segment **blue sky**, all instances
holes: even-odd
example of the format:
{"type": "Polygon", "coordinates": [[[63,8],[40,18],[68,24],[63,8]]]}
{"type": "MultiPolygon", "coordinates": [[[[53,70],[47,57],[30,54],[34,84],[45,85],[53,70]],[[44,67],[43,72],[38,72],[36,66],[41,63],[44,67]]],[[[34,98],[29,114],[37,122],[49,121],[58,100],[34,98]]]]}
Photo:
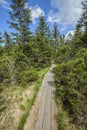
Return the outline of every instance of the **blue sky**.
{"type": "MultiPolygon", "coordinates": [[[[29,6],[31,10],[32,17],[33,23],[31,25],[31,29],[32,31],[36,28],[37,24],[37,20],[40,14],[43,13],[43,16],[44,14],[46,20],[50,26],[51,30],[55,21],[56,22],[60,31],[62,34],[66,34],[71,31],[72,33],[75,28],[75,26],[82,12],[81,6],[81,2],[85,0],[30,0],[27,6],[29,6]]],[[[14,31],[10,29],[8,23],[6,21],[10,19],[8,12],[10,11],[10,8],[11,0],[0,0],[0,32],[8,31],[9,32],[14,31]]]]}

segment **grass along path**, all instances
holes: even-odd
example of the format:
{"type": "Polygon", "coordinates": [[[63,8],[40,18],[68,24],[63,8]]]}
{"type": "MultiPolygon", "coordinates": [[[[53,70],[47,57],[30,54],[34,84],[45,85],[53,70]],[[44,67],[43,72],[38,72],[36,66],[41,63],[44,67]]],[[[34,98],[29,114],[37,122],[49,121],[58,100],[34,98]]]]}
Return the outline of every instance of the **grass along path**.
{"type": "Polygon", "coordinates": [[[26,122],[27,118],[29,115],[29,113],[33,105],[35,100],[40,87],[44,76],[46,72],[47,72],[49,68],[46,68],[42,70],[39,72],[39,78],[35,84],[34,89],[34,93],[31,99],[27,99],[26,104],[27,102],[27,107],[25,111],[21,117],[20,118],[19,124],[17,128],[17,130],[23,130],[24,126],[24,125],[26,122]]]}
{"type": "Polygon", "coordinates": [[[29,112],[30,108],[30,106],[32,106],[34,101],[33,101],[35,97],[36,94],[34,93],[37,93],[42,79],[43,78],[45,73],[47,72],[49,68],[44,68],[46,69],[41,69],[43,70],[38,71],[39,77],[37,81],[32,83],[33,84],[27,84],[27,86],[25,87],[17,86],[7,87],[2,91],[0,93],[0,130],[10,130],[23,129],[20,127],[23,127],[23,123],[25,122],[27,117],[27,113],[29,112]]]}

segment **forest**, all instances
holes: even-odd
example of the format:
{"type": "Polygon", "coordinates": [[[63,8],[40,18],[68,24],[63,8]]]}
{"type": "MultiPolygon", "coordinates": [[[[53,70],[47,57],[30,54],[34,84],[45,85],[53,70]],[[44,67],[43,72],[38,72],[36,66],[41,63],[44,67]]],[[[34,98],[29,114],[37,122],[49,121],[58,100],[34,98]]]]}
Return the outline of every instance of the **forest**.
{"type": "MultiPolygon", "coordinates": [[[[87,128],[87,0],[85,0],[82,4],[83,13],[82,13],[80,18],[77,23],[74,34],[75,35],[69,34],[68,38],[67,38],[59,32],[58,25],[57,23],[54,23],[53,29],[51,30],[45,18],[42,13],[39,17],[38,22],[38,26],[34,32],[31,32],[30,24],[31,25],[32,24],[31,15],[31,10],[25,6],[28,1],[29,0],[12,0],[11,9],[9,13],[10,19],[12,20],[8,21],[7,20],[10,29],[11,27],[14,31],[9,34],[6,30],[4,34],[0,33],[0,114],[4,114],[3,113],[7,108],[7,104],[10,102],[5,99],[9,97],[6,97],[2,94],[5,93],[11,89],[13,90],[18,88],[23,89],[23,90],[28,88],[28,86],[35,82],[37,82],[41,76],[40,73],[42,73],[42,77],[46,72],[49,67],[53,64],[57,65],[54,69],[54,76],[56,88],[56,92],[55,96],[57,105],[61,105],[62,109],[67,112],[71,119],[71,122],[75,124],[77,129],[80,130],[86,130],[87,128]]],[[[64,126],[62,123],[63,122],[59,114],[63,114],[62,113],[58,113],[59,130],[68,130],[68,129],[65,124],[64,126]]],[[[20,107],[25,110],[25,107],[21,103],[20,107]]],[[[3,126],[0,130],[7,130],[3,126]]],[[[19,130],[23,130],[19,127],[18,128],[19,130]]],[[[32,100],[37,96],[35,94],[35,96],[32,100]]],[[[29,103],[32,104],[33,101],[29,103]]],[[[38,88],[36,88],[37,90],[38,92],[38,88]]]]}

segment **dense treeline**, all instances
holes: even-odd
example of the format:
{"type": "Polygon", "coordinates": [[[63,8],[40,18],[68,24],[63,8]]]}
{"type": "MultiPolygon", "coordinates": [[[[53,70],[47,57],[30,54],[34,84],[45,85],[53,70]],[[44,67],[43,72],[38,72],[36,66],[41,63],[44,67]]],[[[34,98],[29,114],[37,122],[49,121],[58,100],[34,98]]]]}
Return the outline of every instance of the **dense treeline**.
{"type": "Polygon", "coordinates": [[[42,13],[39,18],[37,27],[34,33],[31,32],[30,26],[32,23],[32,27],[33,26],[31,18],[31,11],[26,5],[28,2],[28,0],[22,0],[18,1],[12,0],[11,9],[10,13],[9,11],[10,19],[12,20],[8,21],[9,27],[14,29],[14,31],[9,34],[5,31],[3,35],[0,32],[0,45],[1,43],[0,50],[0,90],[4,90],[4,86],[9,86],[20,85],[24,86],[28,83],[32,81],[37,80],[38,76],[38,70],[51,65],[51,62],[54,56],[54,52],[58,49],[59,40],[60,38],[59,33],[56,22],[53,27],[52,34],[47,23],[46,22],[44,17],[42,13]]]}
{"type": "MultiPolygon", "coordinates": [[[[58,102],[58,98],[62,101],[63,107],[69,113],[72,118],[74,123],[76,124],[78,129],[82,130],[86,130],[87,128],[87,1],[84,1],[82,4],[83,8],[83,12],[79,21],[76,27],[76,29],[74,35],[71,40],[66,41],[65,45],[60,46],[58,51],[56,54],[55,62],[58,64],[54,70],[55,74],[56,92],[56,97],[58,102]],[[84,28],[83,30],[81,29],[84,28]]],[[[60,129],[63,130],[61,129],[65,130],[65,128],[60,129]]]]}
{"type": "Polygon", "coordinates": [[[31,11],[26,5],[28,2],[28,0],[22,0],[18,1],[12,0],[11,9],[11,10],[9,13],[11,19],[12,20],[8,21],[9,27],[13,28],[14,30],[14,32],[12,32],[9,34],[5,31],[3,35],[0,33],[0,76],[0,90],[1,92],[4,88],[4,86],[13,86],[18,84],[24,86],[28,83],[37,79],[38,77],[38,70],[39,70],[45,67],[50,66],[52,57],[53,57],[53,51],[54,49],[51,44],[50,45],[52,39],[49,27],[45,20],[44,16],[41,13],[41,17],[40,15],[38,25],[33,35],[32,31],[31,33],[30,26],[32,23],[32,27],[33,26],[31,18],[31,11]]]}
{"type": "Polygon", "coordinates": [[[64,109],[67,110],[73,119],[73,122],[82,130],[86,130],[87,128],[87,0],[86,0],[82,3],[83,7],[83,12],[79,21],[76,27],[74,35],[67,39],[65,39],[64,35],[61,35],[57,27],[57,23],[54,23],[53,29],[51,31],[50,29],[47,22],[45,20],[44,16],[41,14],[38,21],[38,25],[34,33],[31,32],[30,26],[32,23],[32,27],[33,26],[31,18],[31,11],[26,5],[28,2],[28,0],[12,0],[10,15],[11,21],[8,21],[9,27],[13,28],[15,30],[9,34],[5,31],[3,35],[0,32],[0,88],[0,92],[4,90],[7,87],[12,87],[18,85],[23,87],[27,86],[28,83],[34,81],[38,79],[38,70],[50,66],[53,62],[54,60],[57,65],[55,69],[54,70],[55,75],[56,91],[56,99],[60,98],[63,104],[64,109]]]}

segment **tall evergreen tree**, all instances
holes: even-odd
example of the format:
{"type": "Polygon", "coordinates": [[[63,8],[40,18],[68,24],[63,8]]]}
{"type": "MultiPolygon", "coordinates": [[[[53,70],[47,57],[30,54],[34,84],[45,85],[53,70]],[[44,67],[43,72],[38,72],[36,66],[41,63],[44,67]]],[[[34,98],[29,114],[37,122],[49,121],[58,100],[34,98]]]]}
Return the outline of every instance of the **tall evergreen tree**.
{"type": "Polygon", "coordinates": [[[81,23],[81,25],[85,27],[85,31],[87,31],[87,0],[84,0],[84,2],[82,2],[82,6],[83,12],[82,14],[79,22],[81,23]]]}
{"type": "Polygon", "coordinates": [[[12,44],[12,41],[9,34],[5,31],[4,36],[5,45],[5,49],[8,55],[9,54],[11,53],[12,44]]]}
{"type": "Polygon", "coordinates": [[[54,23],[52,35],[53,39],[53,45],[56,51],[57,51],[58,47],[59,40],[60,34],[56,23],[54,23]]]}
{"type": "Polygon", "coordinates": [[[42,13],[39,18],[39,22],[38,26],[36,30],[36,33],[40,35],[42,37],[48,37],[49,33],[49,28],[47,24],[43,15],[42,13]]]}
{"type": "Polygon", "coordinates": [[[83,12],[80,19],[79,23],[80,23],[83,28],[84,26],[85,31],[84,29],[84,35],[82,39],[83,43],[83,46],[87,48],[87,0],[84,0],[84,2],[82,2],[82,6],[83,12]]]}
{"type": "Polygon", "coordinates": [[[0,44],[4,43],[3,42],[3,41],[1,33],[0,34],[0,44]]]}
{"type": "Polygon", "coordinates": [[[65,44],[65,35],[63,34],[64,35],[60,35],[60,43],[61,45],[65,44]]]}
{"type": "Polygon", "coordinates": [[[0,55],[1,57],[4,51],[3,47],[1,46],[3,42],[3,40],[1,34],[0,32],[0,55]]]}
{"type": "Polygon", "coordinates": [[[76,26],[75,34],[74,35],[75,39],[78,39],[81,33],[82,33],[81,29],[81,25],[78,23],[76,26]]]}
{"type": "Polygon", "coordinates": [[[49,65],[51,60],[51,53],[49,41],[50,33],[49,32],[49,28],[47,24],[43,15],[41,13],[41,16],[39,18],[39,23],[36,30],[36,41],[38,49],[38,59],[37,57],[38,61],[38,67],[44,67],[49,65]]]}
{"type": "Polygon", "coordinates": [[[74,32],[74,37],[73,35],[71,42],[70,40],[70,44],[72,49],[73,54],[75,55],[80,48],[83,47],[82,38],[82,34],[81,25],[78,23],[76,26],[76,28],[74,32]]]}
{"type": "Polygon", "coordinates": [[[12,9],[10,13],[10,16],[12,20],[12,22],[9,22],[11,28],[13,28],[17,31],[16,32],[12,34],[16,37],[16,43],[17,41],[19,45],[21,45],[25,43],[25,42],[29,42],[29,37],[31,33],[30,30],[29,25],[31,22],[31,13],[30,9],[26,6],[28,4],[28,0],[12,0],[11,9],[12,9]]]}
{"type": "Polygon", "coordinates": [[[53,32],[53,37],[56,41],[58,39],[60,34],[56,23],[54,23],[53,32]]]}

